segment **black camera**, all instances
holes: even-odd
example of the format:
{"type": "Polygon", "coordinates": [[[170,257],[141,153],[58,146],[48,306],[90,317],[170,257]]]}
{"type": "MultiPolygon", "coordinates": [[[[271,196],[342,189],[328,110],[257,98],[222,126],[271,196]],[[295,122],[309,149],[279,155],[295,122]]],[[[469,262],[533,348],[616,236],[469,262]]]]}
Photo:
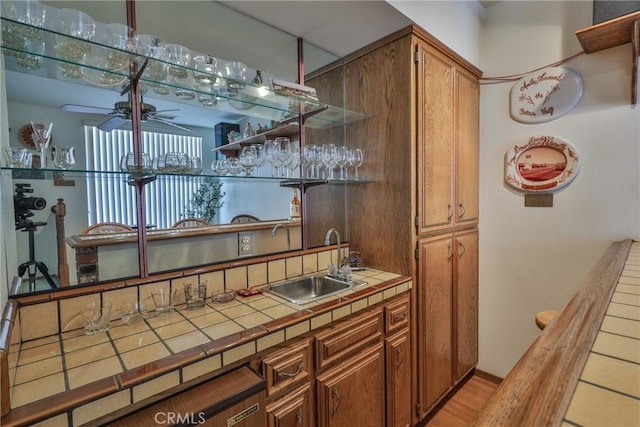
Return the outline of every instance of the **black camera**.
{"type": "Polygon", "coordinates": [[[35,214],[31,210],[43,210],[46,206],[46,201],[44,198],[31,196],[25,196],[25,193],[33,193],[34,190],[32,189],[30,184],[22,183],[17,183],[16,186],[14,198],[15,222],[16,229],[26,228],[33,225],[46,225],[46,223],[33,223],[29,218],[35,214]]]}

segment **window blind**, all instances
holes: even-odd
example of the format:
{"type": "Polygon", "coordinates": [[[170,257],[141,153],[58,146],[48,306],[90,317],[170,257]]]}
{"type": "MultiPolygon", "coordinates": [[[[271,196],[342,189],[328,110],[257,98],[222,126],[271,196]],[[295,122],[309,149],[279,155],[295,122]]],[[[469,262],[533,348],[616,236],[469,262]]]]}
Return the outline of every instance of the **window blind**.
{"type": "MultiPolygon", "coordinates": [[[[133,135],[131,131],[117,129],[106,133],[94,126],[85,126],[86,169],[104,173],[93,174],[88,180],[87,191],[89,225],[102,222],[117,222],[137,226],[135,188],[126,184],[126,176],[118,173],[110,174],[106,172],[120,172],[120,161],[122,157],[133,150],[133,135]]],[[[147,216],[147,225],[152,225],[158,228],[168,228],[182,217],[192,195],[200,187],[200,180],[166,175],[145,186],[145,208],[147,216]]],[[[156,132],[142,131],[142,151],[154,159],[171,152],[178,152],[193,156],[202,157],[202,137],[170,134],[156,132]]]]}

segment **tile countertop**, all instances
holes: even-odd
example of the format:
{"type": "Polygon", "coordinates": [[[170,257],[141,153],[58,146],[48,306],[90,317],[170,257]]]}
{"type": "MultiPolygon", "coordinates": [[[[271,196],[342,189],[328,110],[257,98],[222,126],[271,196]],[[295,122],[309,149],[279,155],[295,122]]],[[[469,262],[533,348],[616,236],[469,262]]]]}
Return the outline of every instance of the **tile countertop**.
{"type": "Polygon", "coordinates": [[[160,391],[169,389],[249,357],[261,351],[387,299],[408,291],[412,287],[411,278],[368,268],[353,275],[355,279],[365,280],[367,284],[309,304],[296,305],[267,292],[250,297],[238,297],[229,303],[213,303],[209,297],[206,307],[190,310],[178,305],[173,312],[147,318],[133,325],[127,325],[121,320],[112,320],[108,333],[89,336],[79,329],[43,338],[22,342],[11,394],[12,411],[2,419],[3,425],[36,421],[45,411],[49,417],[59,413],[66,419],[73,419],[73,424],[79,424],[139,401],[160,391]],[[97,399],[112,398],[123,390],[128,395],[112,408],[95,411],[106,406],[92,405],[97,399]],[[160,376],[167,377],[167,384],[143,388],[160,376]]]}

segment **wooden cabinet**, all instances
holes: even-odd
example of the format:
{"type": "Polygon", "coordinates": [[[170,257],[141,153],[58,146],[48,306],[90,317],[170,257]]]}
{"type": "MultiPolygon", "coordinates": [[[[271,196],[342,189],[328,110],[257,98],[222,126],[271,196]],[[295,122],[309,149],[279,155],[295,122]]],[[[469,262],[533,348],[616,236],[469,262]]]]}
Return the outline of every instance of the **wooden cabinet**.
{"type": "Polygon", "coordinates": [[[304,427],[315,426],[314,399],[314,394],[311,384],[307,382],[301,386],[271,403],[268,403],[266,408],[267,414],[268,427],[304,427]]]}
{"type": "Polygon", "coordinates": [[[453,327],[455,332],[454,351],[454,366],[453,371],[455,383],[459,381],[470,371],[475,367],[478,361],[478,233],[477,229],[463,232],[454,233],[455,256],[454,267],[454,287],[453,296],[454,306],[453,327]]]}
{"type": "Polygon", "coordinates": [[[262,359],[260,367],[266,381],[267,404],[266,408],[268,427],[308,426],[315,426],[315,409],[313,386],[314,373],[313,356],[313,337],[307,337],[290,343],[285,347],[269,354],[262,359]]]}
{"type": "MultiPolygon", "coordinates": [[[[477,261],[467,263],[469,250],[458,259],[460,248],[453,235],[477,228],[478,219],[479,81],[481,71],[417,26],[410,26],[349,55],[338,66],[344,66],[345,86],[345,108],[367,112],[369,120],[349,125],[346,130],[347,141],[362,145],[367,159],[367,185],[350,187],[348,225],[350,246],[357,248],[369,266],[412,276],[414,280],[411,308],[412,317],[411,338],[413,375],[412,382],[413,425],[422,421],[430,408],[450,390],[453,382],[475,365],[477,346],[477,261]],[[475,279],[475,289],[465,284],[475,279]]],[[[335,72],[335,68],[328,67],[306,81],[324,95],[322,75],[335,72]]],[[[473,242],[460,241],[465,248],[469,242],[472,251],[477,251],[477,233],[473,242]]]]}
{"type": "Polygon", "coordinates": [[[420,377],[418,397],[421,418],[465,375],[477,364],[478,268],[478,231],[472,230],[446,234],[420,240],[419,245],[419,280],[421,285],[418,291],[418,318],[417,327],[420,332],[417,341],[419,373],[420,377]]]}
{"type": "Polygon", "coordinates": [[[479,126],[479,87],[477,78],[465,71],[450,58],[425,42],[418,41],[416,45],[417,73],[417,90],[418,142],[417,147],[418,199],[417,226],[419,235],[456,226],[477,223],[478,219],[478,148],[479,126]]]}
{"type": "Polygon", "coordinates": [[[405,329],[386,339],[385,343],[386,361],[386,418],[386,426],[403,427],[412,425],[411,420],[412,399],[411,398],[411,351],[409,329],[405,329]]]}
{"type": "Polygon", "coordinates": [[[358,355],[346,360],[321,374],[317,378],[318,408],[318,424],[322,426],[341,427],[339,426],[351,427],[358,425],[372,427],[385,426],[385,401],[384,366],[384,348],[382,343],[378,343],[358,355]]]}

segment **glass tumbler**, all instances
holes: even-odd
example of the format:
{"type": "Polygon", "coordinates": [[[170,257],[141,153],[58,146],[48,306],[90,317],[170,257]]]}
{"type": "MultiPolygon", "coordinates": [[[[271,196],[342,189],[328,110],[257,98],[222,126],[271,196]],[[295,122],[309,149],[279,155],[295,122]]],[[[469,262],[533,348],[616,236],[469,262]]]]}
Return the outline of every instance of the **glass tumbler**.
{"type": "Polygon", "coordinates": [[[198,283],[194,284],[189,283],[184,285],[185,301],[186,299],[187,309],[195,309],[204,307],[205,305],[207,290],[207,283],[204,279],[198,283]]]}

